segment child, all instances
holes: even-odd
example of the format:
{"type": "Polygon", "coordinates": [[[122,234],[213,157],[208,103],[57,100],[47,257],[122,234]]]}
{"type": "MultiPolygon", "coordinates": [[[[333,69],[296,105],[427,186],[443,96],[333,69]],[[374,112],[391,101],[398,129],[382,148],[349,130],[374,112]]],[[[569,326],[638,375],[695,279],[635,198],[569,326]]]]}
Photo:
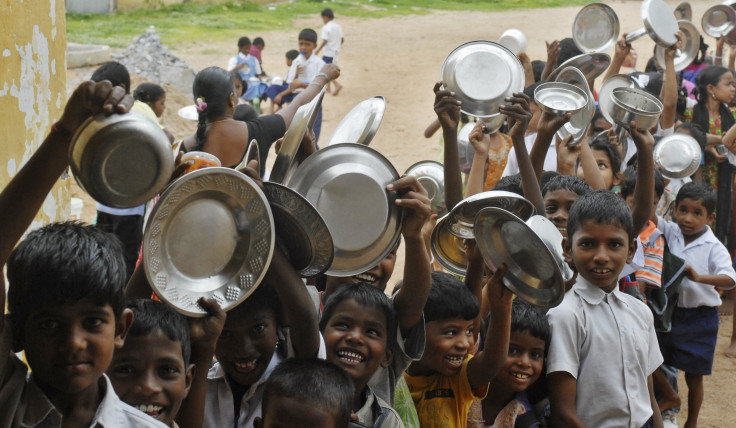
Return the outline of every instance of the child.
{"type": "MultiPolygon", "coordinates": [[[[480,428],[488,426],[499,427],[512,427],[522,414],[536,417],[527,391],[538,381],[544,370],[544,359],[550,338],[549,326],[542,310],[519,299],[515,299],[512,305],[511,320],[511,331],[508,354],[504,365],[491,383],[493,386],[478,407],[474,406],[475,413],[471,415],[471,422],[480,428]]],[[[530,424],[528,426],[539,426],[530,424]]]]}
{"type": "Polygon", "coordinates": [[[491,307],[491,321],[487,333],[488,340],[485,349],[474,356],[470,354],[474,341],[474,324],[479,312],[479,302],[468,287],[452,275],[440,272],[432,272],[432,287],[424,309],[427,342],[424,353],[420,361],[412,363],[405,375],[422,427],[466,427],[469,407],[474,399],[483,399],[486,395],[489,381],[496,376],[506,357],[508,351],[511,304],[513,294],[504,287],[501,280],[505,271],[505,266],[497,270],[486,285],[486,291],[491,307]]]}
{"type": "Polygon", "coordinates": [[[558,306],[549,310],[547,314],[552,334],[547,362],[552,426],[577,427],[587,426],[594,427],[651,427],[653,417],[655,427],[662,427],[661,417],[651,386],[651,375],[662,361],[656,338],[651,311],[639,300],[618,290],[619,275],[626,264],[630,262],[636,249],[632,216],[624,200],[610,191],[600,190],[587,193],[577,199],[570,210],[567,227],[568,237],[562,241],[566,260],[573,263],[578,273],[577,281],[558,306]]]}
{"type": "Polygon", "coordinates": [[[230,76],[234,86],[235,90],[235,94],[237,97],[237,105],[242,105],[246,104],[251,105],[247,101],[242,98],[244,94],[248,87],[247,81],[244,81],[242,77],[238,71],[234,70],[230,72],[230,76]]]}
{"type": "Polygon", "coordinates": [[[333,364],[319,359],[287,360],[274,370],[264,386],[263,401],[263,416],[255,421],[255,428],[271,428],[295,426],[329,428],[347,428],[350,420],[352,398],[354,394],[354,387],[350,378],[345,372],[333,364]]]}
{"type": "MultiPolygon", "coordinates": [[[[327,352],[327,360],[339,366],[349,374],[355,387],[352,403],[352,410],[357,417],[359,423],[367,427],[379,426],[379,420],[384,428],[404,426],[399,416],[391,406],[375,394],[368,385],[368,382],[380,366],[388,366],[392,357],[391,344],[395,342],[396,324],[393,304],[386,294],[366,283],[361,283],[342,286],[327,301],[320,324],[320,329],[323,333],[327,352]]],[[[397,368],[397,374],[403,373],[411,360],[404,360],[403,365],[397,368]]]]}
{"type": "MultiPolygon", "coordinates": [[[[289,84],[283,82],[283,80],[279,78],[273,78],[271,85],[267,89],[263,98],[272,100],[270,113],[274,114],[277,109],[281,107],[284,101],[282,100],[280,104],[273,101],[276,96],[289,88],[289,84]]],[[[286,52],[285,56],[286,58],[286,65],[290,68],[293,62],[299,55],[299,51],[293,49],[286,52]]]]}
{"type": "Polygon", "coordinates": [[[261,71],[258,77],[265,77],[267,76],[262,66],[262,52],[265,48],[265,40],[261,37],[256,37],[253,41],[250,50],[250,55],[254,56],[258,61],[261,71]]]}
{"type": "Polygon", "coordinates": [[[725,290],[733,288],[736,277],[730,256],[724,245],[717,239],[708,225],[715,219],[716,199],[715,191],[705,182],[691,182],[682,186],[677,195],[673,223],[657,217],[657,226],[662,232],[672,253],[684,259],[687,264],[686,275],[680,286],[680,296],[672,318],[671,332],[660,335],[660,343],[666,363],[684,371],[688,389],[688,414],[686,426],[696,426],[703,395],[703,375],[711,375],[719,322],[717,307],[722,303],[717,289],[725,290]]]}
{"type": "Polygon", "coordinates": [[[592,191],[592,188],[584,181],[576,176],[566,175],[558,175],[551,178],[543,188],[542,191],[544,202],[544,211],[546,218],[553,222],[564,238],[567,237],[567,224],[569,213],[573,203],[580,197],[592,191]]]}
{"type": "MultiPolygon", "coordinates": [[[[163,427],[165,426],[119,400],[104,372],[109,365],[114,349],[122,346],[133,314],[124,308],[123,288],[127,274],[119,243],[97,228],[73,223],[55,223],[31,233],[13,250],[15,245],[31,222],[53,185],[68,165],[68,153],[72,135],[87,118],[98,113],[128,112],[134,101],[123,88],[113,88],[109,82],[84,82],[72,94],[60,120],[53,125],[50,135],[0,194],[0,221],[3,239],[0,243],[0,264],[7,265],[9,314],[0,318],[0,394],[1,398],[0,426],[90,426],[120,427],[139,426],[163,427]],[[25,350],[28,366],[14,354],[25,350]],[[32,368],[32,376],[28,376],[28,367],[32,368]]],[[[0,275],[0,308],[6,304],[4,277],[0,275]]]]}
{"type": "MultiPolygon", "coordinates": [[[[321,33],[321,38],[322,42],[315,52],[316,55],[319,55],[320,51],[324,48],[323,60],[327,63],[338,63],[338,58],[344,38],[341,26],[334,21],[334,13],[330,8],[326,8],[320,13],[324,24],[321,33]]],[[[335,79],[335,88],[332,94],[337,96],[342,87],[335,79]]],[[[330,86],[328,83],[327,91],[330,92],[330,86]]]]}
{"type": "Polygon", "coordinates": [[[156,84],[147,82],[139,85],[132,94],[136,101],[133,106],[132,110],[142,113],[162,128],[173,144],[175,137],[159,122],[165,110],[166,93],[162,87],[156,84]]]}
{"type": "Polygon", "coordinates": [[[255,57],[250,54],[251,46],[251,40],[247,37],[241,37],[238,41],[238,47],[239,53],[235,56],[230,58],[227,68],[228,71],[236,71],[241,77],[244,82],[250,82],[242,97],[246,101],[251,102],[262,94],[261,87],[258,83],[258,76],[262,74],[259,62],[255,57]],[[251,83],[252,79],[256,82],[251,83]]]}

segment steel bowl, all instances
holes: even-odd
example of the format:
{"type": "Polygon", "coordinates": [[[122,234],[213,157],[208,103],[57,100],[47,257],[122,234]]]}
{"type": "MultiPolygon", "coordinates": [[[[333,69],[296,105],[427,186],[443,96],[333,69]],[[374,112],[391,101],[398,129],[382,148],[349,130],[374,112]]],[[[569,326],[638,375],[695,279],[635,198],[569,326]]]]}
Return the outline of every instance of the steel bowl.
{"type": "Polygon", "coordinates": [[[610,107],[612,103],[611,96],[613,89],[623,87],[640,89],[638,82],[629,75],[622,74],[618,74],[608,78],[603,82],[599,91],[598,92],[598,100],[600,111],[609,123],[614,124],[615,122],[609,113],[610,107]]]}
{"type": "Polygon", "coordinates": [[[563,115],[567,113],[576,113],[582,110],[588,104],[588,94],[584,91],[576,86],[571,84],[558,82],[547,82],[539,85],[534,92],[534,100],[541,110],[558,115],[563,115]]]}
{"type": "Polygon", "coordinates": [[[501,208],[525,220],[534,214],[535,210],[532,204],[520,195],[510,192],[504,191],[492,190],[472,195],[459,202],[450,212],[446,222],[446,226],[450,233],[460,238],[467,239],[474,239],[473,226],[477,213],[484,208],[490,207],[501,208]]]}
{"type": "Polygon", "coordinates": [[[520,30],[516,29],[507,29],[501,36],[498,41],[499,44],[505,47],[515,55],[517,56],[521,53],[525,52],[527,48],[528,44],[528,40],[524,33],[520,30]]]}
{"type": "Polygon", "coordinates": [[[647,34],[657,44],[666,47],[674,45],[677,41],[676,34],[678,30],[677,20],[674,13],[663,0],[643,0],[641,8],[641,16],[644,26],[641,28],[628,34],[626,38],[626,42],[630,43],[647,34]]]}
{"type": "Polygon", "coordinates": [[[463,239],[457,237],[450,232],[446,225],[446,220],[449,214],[439,218],[432,232],[430,240],[430,248],[433,256],[443,268],[456,275],[465,276],[468,264],[463,243],[463,239]]]}
{"type": "Polygon", "coordinates": [[[573,39],[577,47],[584,53],[599,52],[604,52],[610,49],[617,41],[620,29],[619,20],[614,10],[608,5],[601,3],[591,3],[582,8],[575,17],[572,30],[573,39]]]}
{"type": "Polygon", "coordinates": [[[590,91],[587,81],[581,71],[574,67],[567,67],[559,73],[556,79],[557,82],[568,83],[576,86],[582,90],[587,94],[587,102],[584,108],[572,115],[571,119],[559,129],[556,135],[563,141],[568,135],[574,135],[569,145],[574,145],[580,143],[587,133],[596,108],[593,95],[590,91]]]}
{"type": "Polygon", "coordinates": [[[683,20],[692,21],[692,10],[691,5],[687,2],[681,2],[675,7],[674,12],[675,17],[679,20],[683,20]]]}
{"type": "Polygon", "coordinates": [[[117,208],[125,208],[137,206],[146,202],[164,188],[169,181],[174,168],[174,160],[169,139],[157,123],[137,112],[130,112],[126,114],[115,114],[107,116],[99,114],[86,120],[79,128],[72,138],[69,153],[69,161],[72,172],[80,186],[96,200],[105,205],[117,208]]]}
{"type": "Polygon", "coordinates": [[[612,90],[611,99],[611,103],[609,107],[609,113],[616,124],[617,124],[628,130],[630,121],[635,120],[639,129],[649,129],[656,126],[663,109],[662,103],[655,97],[643,90],[631,88],[617,88],[612,90]]]}
{"type": "Polygon", "coordinates": [[[702,153],[700,146],[694,138],[685,134],[676,133],[671,135],[664,137],[654,146],[653,154],[655,163],[665,177],[673,179],[678,179],[691,176],[697,170],[700,165],[702,153]]]}
{"type": "Polygon", "coordinates": [[[736,12],[731,6],[723,4],[718,4],[709,8],[704,14],[701,20],[701,26],[704,32],[710,36],[716,38],[729,34],[733,30],[736,23],[736,12]]]}
{"type": "Polygon", "coordinates": [[[437,213],[441,216],[447,212],[445,201],[444,172],[444,165],[435,161],[427,160],[418,162],[408,168],[404,175],[416,177],[418,182],[424,187],[430,200],[432,211],[437,213]]]}

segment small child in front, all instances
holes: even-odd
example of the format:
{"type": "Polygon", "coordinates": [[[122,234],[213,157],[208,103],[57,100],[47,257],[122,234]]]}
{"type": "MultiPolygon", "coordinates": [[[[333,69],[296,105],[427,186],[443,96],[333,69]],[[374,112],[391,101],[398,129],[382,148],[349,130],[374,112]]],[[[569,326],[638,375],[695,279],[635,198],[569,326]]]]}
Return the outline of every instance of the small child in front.
{"type": "Polygon", "coordinates": [[[424,309],[426,336],[426,346],[422,359],[411,364],[405,375],[422,427],[429,428],[435,427],[439,428],[466,427],[469,410],[473,400],[482,399],[487,395],[489,381],[496,375],[506,359],[510,334],[512,293],[501,283],[506,267],[500,267],[486,285],[486,293],[491,306],[491,321],[486,335],[487,341],[484,350],[474,355],[470,354],[474,344],[474,325],[480,309],[478,300],[469,287],[452,275],[440,272],[433,272],[431,290],[424,309]]]}
{"type": "Polygon", "coordinates": [[[667,221],[660,217],[656,217],[657,227],[663,234],[671,252],[686,261],[686,277],[680,285],[680,295],[672,317],[670,333],[660,334],[660,343],[666,363],[684,371],[688,390],[688,416],[685,426],[696,426],[703,397],[703,375],[711,375],[719,324],[718,306],[722,303],[717,289],[725,290],[734,288],[736,276],[728,250],[715,236],[709,225],[715,220],[716,192],[707,183],[695,181],[682,185],[675,200],[674,222],[667,221]]]}
{"type": "Polygon", "coordinates": [[[610,191],[600,190],[581,195],[572,205],[567,222],[567,237],[563,241],[563,248],[567,262],[573,263],[578,273],[577,281],[558,306],[549,310],[547,314],[552,334],[547,362],[552,427],[662,427],[661,416],[653,393],[651,375],[663,361],[658,345],[651,311],[643,302],[618,290],[619,275],[626,264],[631,262],[636,248],[632,215],[624,200],[610,191]]]}

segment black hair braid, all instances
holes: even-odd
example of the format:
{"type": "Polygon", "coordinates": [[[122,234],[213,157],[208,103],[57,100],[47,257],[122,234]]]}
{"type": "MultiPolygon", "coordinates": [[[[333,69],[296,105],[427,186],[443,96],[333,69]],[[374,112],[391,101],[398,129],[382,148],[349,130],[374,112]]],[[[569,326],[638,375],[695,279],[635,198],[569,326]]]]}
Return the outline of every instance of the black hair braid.
{"type": "Polygon", "coordinates": [[[201,110],[198,115],[198,121],[195,150],[201,150],[205,143],[207,134],[207,123],[217,119],[221,117],[225,114],[230,97],[235,93],[234,86],[228,71],[218,67],[209,67],[200,71],[195,77],[193,84],[193,96],[201,110]]]}
{"type": "Polygon", "coordinates": [[[198,121],[196,135],[196,142],[194,150],[197,151],[201,151],[206,141],[207,127],[206,121],[207,117],[206,109],[202,109],[204,110],[198,111],[198,121]]]}

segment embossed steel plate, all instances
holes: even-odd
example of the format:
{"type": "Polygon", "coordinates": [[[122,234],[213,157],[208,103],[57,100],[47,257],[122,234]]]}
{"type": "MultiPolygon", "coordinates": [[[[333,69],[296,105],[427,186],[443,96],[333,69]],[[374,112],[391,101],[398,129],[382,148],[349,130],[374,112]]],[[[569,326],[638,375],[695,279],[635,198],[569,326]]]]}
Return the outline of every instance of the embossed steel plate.
{"type": "Polygon", "coordinates": [[[192,172],[179,179],[164,192],[152,211],[145,231],[143,243],[143,263],[148,280],[156,294],[182,314],[195,317],[204,316],[206,312],[196,303],[200,297],[214,298],[225,311],[232,309],[249,296],[261,282],[271,261],[275,239],[273,216],[268,200],[254,181],[242,174],[228,168],[212,167],[192,172]]]}

